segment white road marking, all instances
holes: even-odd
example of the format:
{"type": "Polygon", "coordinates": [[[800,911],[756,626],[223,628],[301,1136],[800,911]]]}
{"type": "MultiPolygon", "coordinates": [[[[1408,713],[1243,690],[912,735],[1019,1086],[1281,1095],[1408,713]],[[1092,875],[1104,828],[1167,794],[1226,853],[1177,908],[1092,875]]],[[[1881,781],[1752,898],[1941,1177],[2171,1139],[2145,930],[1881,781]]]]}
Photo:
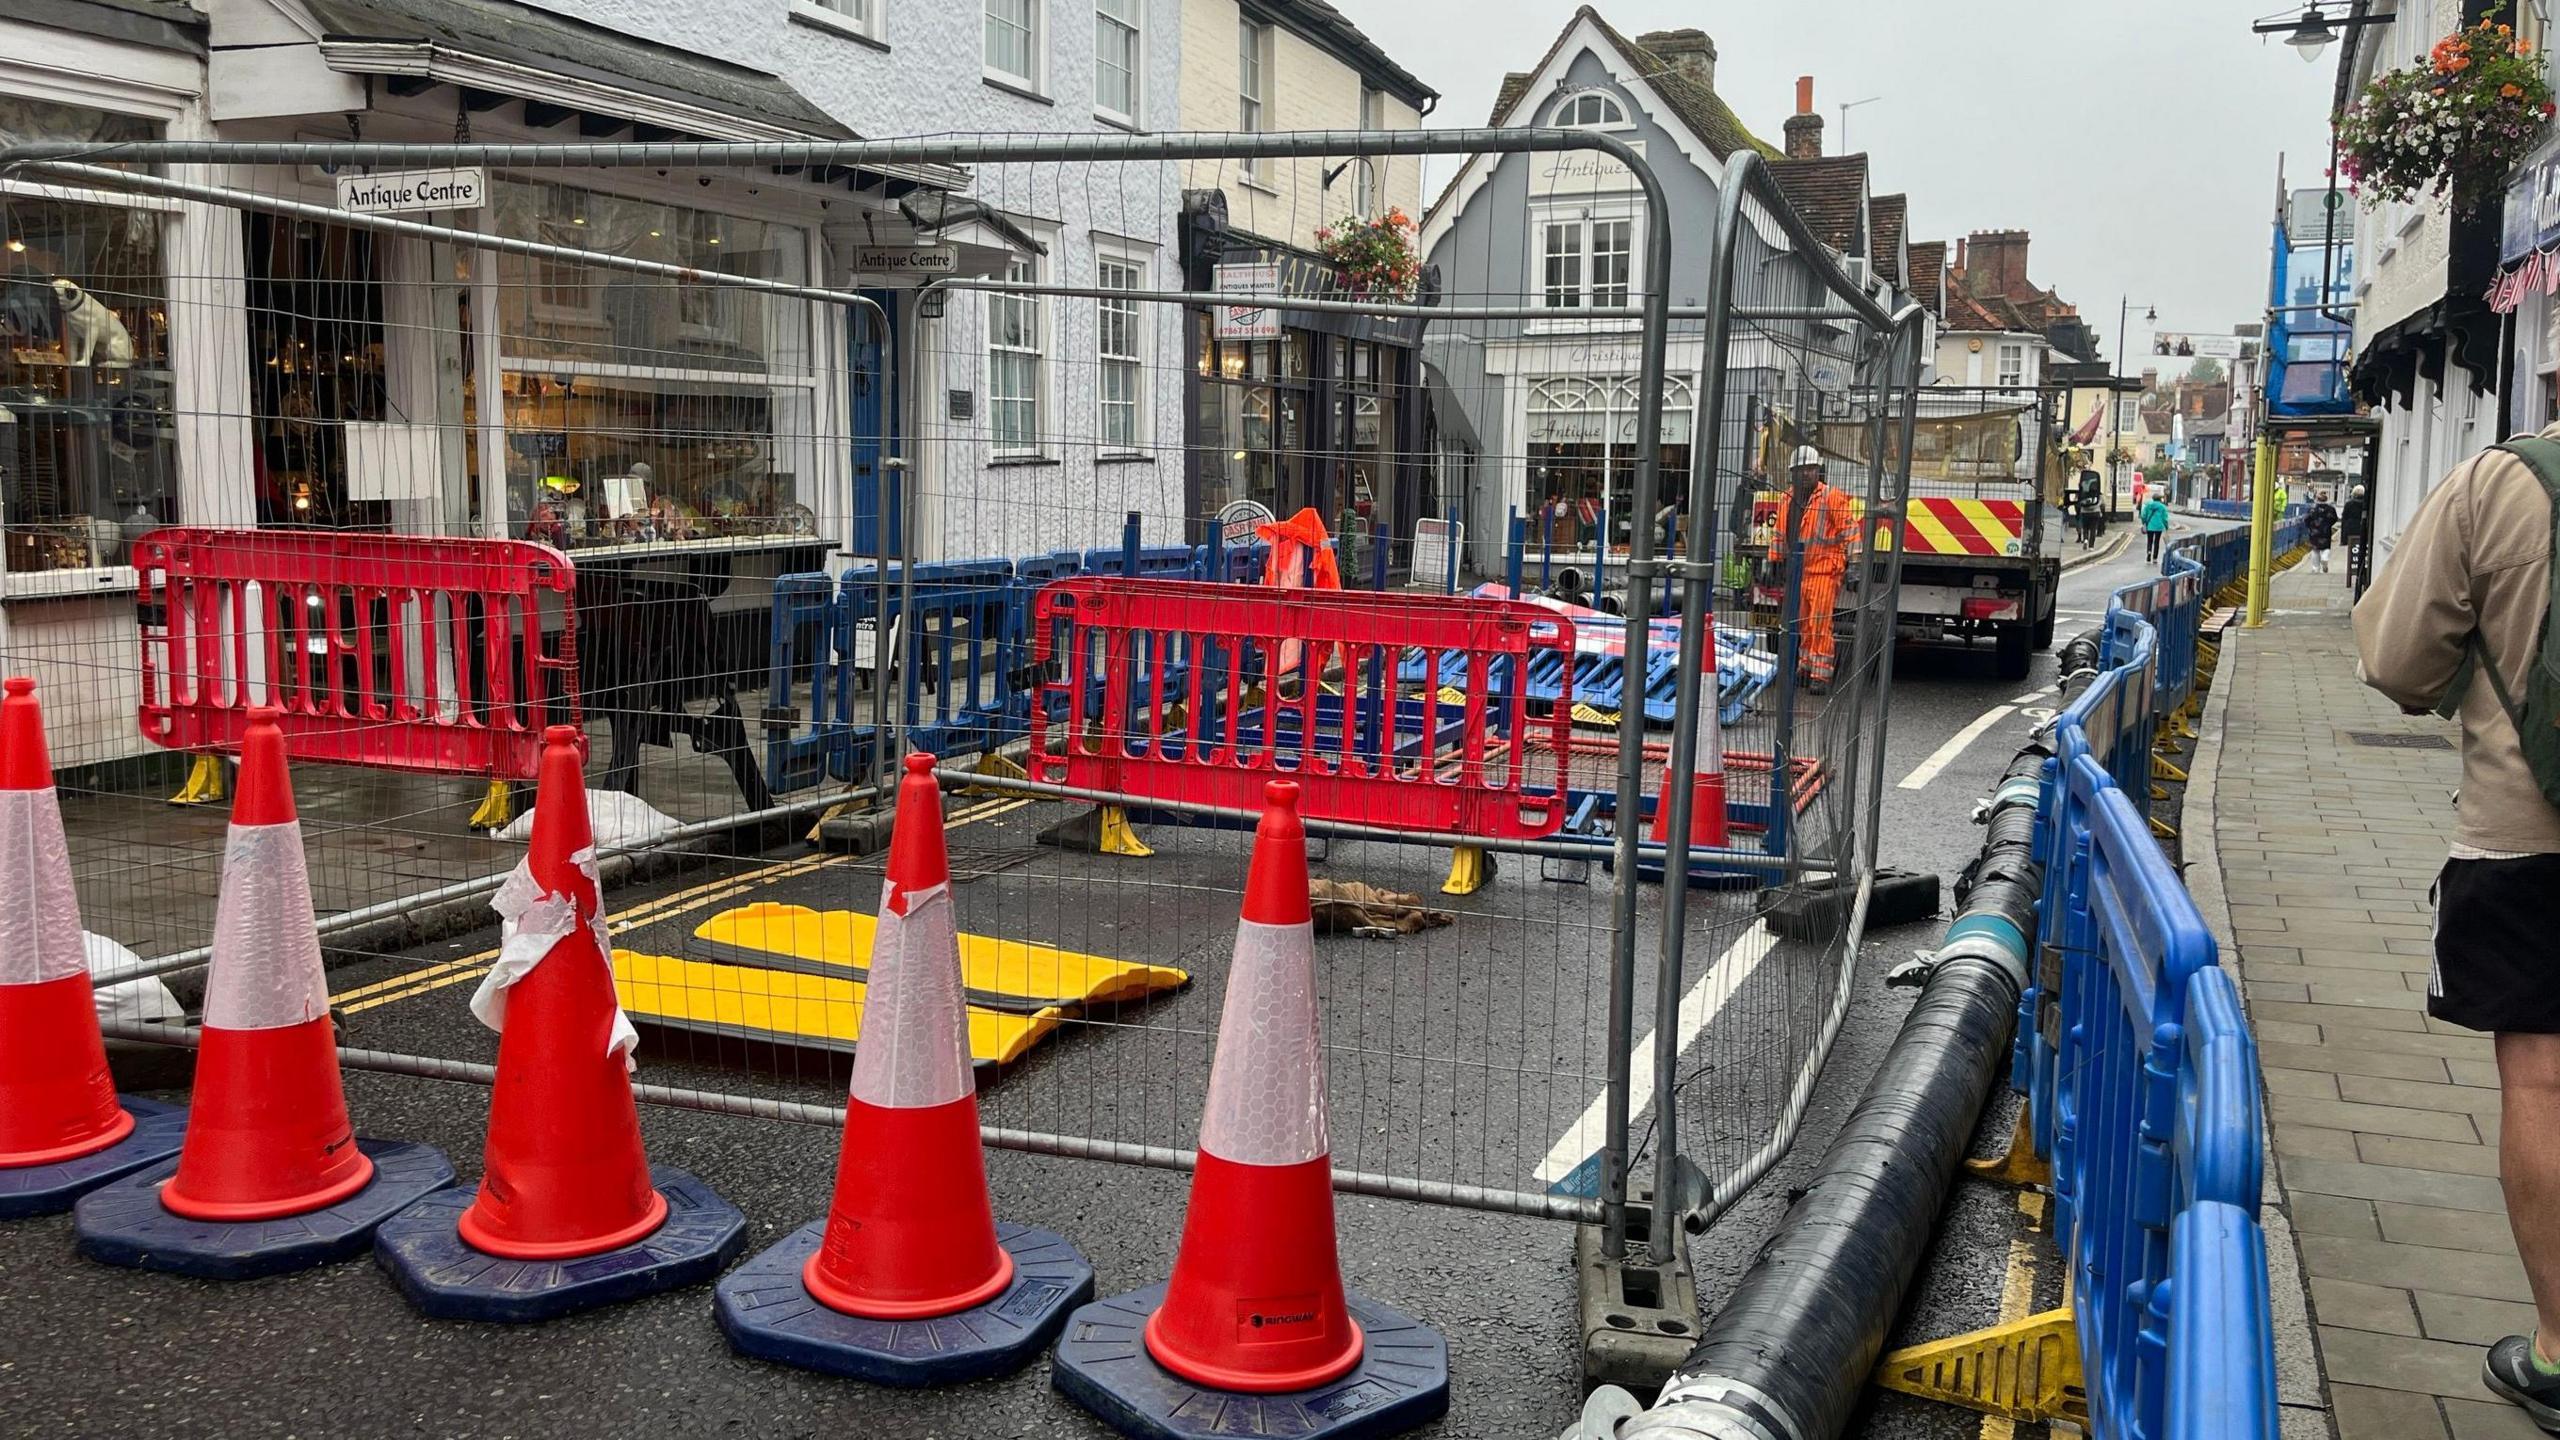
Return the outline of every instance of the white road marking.
{"type": "Polygon", "coordinates": [[[2008,703],[2017,706],[2024,706],[2043,698],[2051,692],[2051,686],[2031,691],[2017,697],[2008,703]]]}
{"type": "MultiPolygon", "coordinates": [[[[1685,1053],[1775,947],[1776,939],[1763,922],[1755,922],[1694,982],[1682,998],[1678,1012],[1677,1038],[1680,1053],[1685,1053]]],[[[1600,1149],[1605,1138],[1606,1090],[1593,1098],[1577,1121],[1562,1134],[1534,1173],[1538,1182],[1550,1184],[1562,1179],[1600,1149]]],[[[1636,1044],[1630,1054],[1631,1120],[1650,1112],[1656,1036],[1649,1030],[1636,1044]]]]}
{"type": "Polygon", "coordinates": [[[2014,704],[2004,704],[1991,709],[1951,737],[1898,783],[1900,789],[1913,790],[1925,788],[1974,741],[2017,709],[2014,704]]]}

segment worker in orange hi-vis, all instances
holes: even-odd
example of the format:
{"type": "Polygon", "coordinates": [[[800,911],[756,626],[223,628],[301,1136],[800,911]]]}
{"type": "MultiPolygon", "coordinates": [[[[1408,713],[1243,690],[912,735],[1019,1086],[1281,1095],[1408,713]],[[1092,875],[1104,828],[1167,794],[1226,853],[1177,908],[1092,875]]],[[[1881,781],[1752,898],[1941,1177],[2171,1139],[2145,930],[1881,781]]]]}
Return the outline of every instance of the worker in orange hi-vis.
{"type": "MultiPolygon", "coordinates": [[[[1342,584],[1329,533],[1316,510],[1305,507],[1286,520],[1256,526],[1255,534],[1270,547],[1262,581],[1266,586],[1315,590],[1341,590],[1342,584]]],[[[1294,638],[1284,640],[1271,674],[1285,695],[1295,691],[1305,644],[1294,638]]],[[[1329,647],[1319,647],[1308,668],[1320,678],[1330,658],[1329,647]]]]}
{"type": "Polygon", "coordinates": [[[1804,549],[1799,616],[1800,672],[1812,694],[1826,693],[1835,675],[1834,610],[1857,528],[1849,497],[1824,480],[1822,456],[1813,446],[1799,445],[1790,460],[1791,487],[1776,513],[1777,548],[1770,559],[1784,564],[1790,547],[1800,543],[1804,549]]]}

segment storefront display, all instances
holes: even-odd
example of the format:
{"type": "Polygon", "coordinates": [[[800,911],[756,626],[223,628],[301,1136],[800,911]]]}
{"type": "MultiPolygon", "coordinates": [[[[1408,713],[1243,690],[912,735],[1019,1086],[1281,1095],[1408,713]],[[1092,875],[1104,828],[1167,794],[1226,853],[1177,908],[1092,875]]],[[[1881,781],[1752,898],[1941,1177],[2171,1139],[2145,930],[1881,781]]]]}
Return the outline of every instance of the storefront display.
{"type": "MultiPolygon", "coordinates": [[[[132,536],[173,517],[177,470],[161,210],[122,199],[0,182],[0,400],[0,563],[11,574],[122,565],[132,536]]],[[[105,112],[0,95],[0,144],[44,137],[106,142],[157,138],[157,124],[105,112]]]]}
{"type": "MultiPolygon", "coordinates": [[[[1552,543],[1559,548],[1589,548],[1596,542],[1605,507],[1608,545],[1621,551],[1632,544],[1637,425],[1637,381],[1632,377],[1549,376],[1529,379],[1526,409],[1527,513],[1541,517],[1552,543]]],[[[1667,379],[1660,434],[1659,474],[1685,481],[1691,461],[1692,390],[1687,381],[1667,379]]]]}
{"type": "MultiPolygon", "coordinates": [[[[687,285],[560,260],[507,254],[498,258],[500,368],[509,531],[568,546],[811,533],[815,523],[800,482],[816,465],[819,432],[810,304],[734,287],[687,285]]],[[[795,284],[807,274],[806,234],[793,227],[567,187],[503,181],[495,187],[500,232],[566,247],[795,284]]],[[[469,446],[475,496],[482,449],[469,446]]]]}

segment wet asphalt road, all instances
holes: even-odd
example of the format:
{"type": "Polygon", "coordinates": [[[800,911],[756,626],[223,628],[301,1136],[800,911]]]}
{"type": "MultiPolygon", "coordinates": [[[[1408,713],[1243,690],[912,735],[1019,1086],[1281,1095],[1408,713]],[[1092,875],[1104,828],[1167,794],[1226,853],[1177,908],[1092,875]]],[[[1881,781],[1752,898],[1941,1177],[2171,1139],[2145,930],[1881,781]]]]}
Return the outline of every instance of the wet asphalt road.
{"type": "MultiPolygon", "coordinates": [[[[733,1357],[713,1324],[706,1290],[683,1291],[523,1331],[418,1319],[370,1262],[228,1287],[109,1269],[74,1259],[67,1216],[0,1227],[0,1432],[31,1435],[679,1435],[1082,1436],[1108,1433],[1050,1390],[1045,1361],[1010,1379],[922,1394],[878,1390],[733,1357]]],[[[1596,1092],[1601,1018],[1590,1004],[1606,946],[1585,900],[1506,871],[1506,881],[1461,904],[1458,926],[1395,942],[1324,941],[1337,1165],[1514,1186],[1596,1092]]],[[[984,1088],[991,1123],[1188,1145],[1245,854],[1242,837],[1166,829],[1148,834],[1164,855],[1145,881],[1079,887],[1085,856],[1019,858],[1027,831],[1056,807],[1029,807],[952,832],[965,927],[1192,969],[1196,983],[1181,995],[1100,1015],[984,1088]]],[[[1344,1270],[1355,1286],[1443,1329],[1452,1349],[1453,1405],[1432,1436],[1549,1437],[1578,1407],[1569,1229],[1555,1222],[1344,1195],[1338,1209],[1344,1270]]],[[[1966,817],[2052,699],[2051,656],[2022,684],[1993,679],[1990,653],[1912,650],[1900,657],[1886,773],[1884,860],[1953,877],[1979,839],[1966,817]],[[1918,790],[1894,784],[1985,711],[2028,695],[1918,790]]],[[[1059,1230],[1086,1250],[1106,1294],[1162,1279],[1172,1260],[1186,1177],[1166,1172],[993,1150],[987,1164],[998,1215],[1059,1230]]],[[[1793,1153],[1696,1246],[1701,1292],[1710,1312],[1742,1272],[1869,1078],[1909,1001],[1881,985],[1883,970],[1935,938],[1925,925],[1869,937],[1846,1023],[1793,1153]]],[[[835,1130],[643,1108],[653,1160],[694,1170],[747,1214],[750,1253],[824,1212],[838,1139],[835,1130]]],[[[1967,1181],[1949,1208],[1937,1256],[1896,1328],[1899,1339],[1948,1334],[1995,1320],[2020,1217],[2008,1193],[1967,1181]]],[[[495,1044],[463,1010],[472,976],[443,971],[339,1003],[345,1042],[485,1060],[495,1044]]],[[[437,1144],[475,1174],[487,1092],[473,1087],[351,1073],[346,1088],[361,1131],[437,1144]]],[[[750,1058],[715,1042],[657,1037],[642,1079],[840,1098],[844,1069],[810,1053],[754,1056],[768,1074],[752,1083],[702,1061],[750,1058]]],[[[854,863],[772,881],[740,897],[869,909],[877,872],[854,863]]],[[[1427,894],[1438,878],[1420,852],[1336,844],[1326,871],[1427,894]]],[[[2094,624],[2107,590],[2144,574],[2137,542],[2126,555],[2065,578],[2061,638],[2094,624]]],[[[1977,1436],[1976,1418],[1885,1397],[1854,1433],[1900,1437],[1977,1436]]],[[[486,936],[332,972],[340,997],[481,950],[486,936]]],[[[617,929],[619,944],[672,952],[708,910],[617,929]]],[[[735,870],[663,879],[615,896],[618,912],[735,870]]],[[[1986,1153],[2008,1124],[2005,1095],[1976,1139],[1986,1153]]],[[[2042,1250],[2037,1304],[2060,1292],[2042,1250]]]]}

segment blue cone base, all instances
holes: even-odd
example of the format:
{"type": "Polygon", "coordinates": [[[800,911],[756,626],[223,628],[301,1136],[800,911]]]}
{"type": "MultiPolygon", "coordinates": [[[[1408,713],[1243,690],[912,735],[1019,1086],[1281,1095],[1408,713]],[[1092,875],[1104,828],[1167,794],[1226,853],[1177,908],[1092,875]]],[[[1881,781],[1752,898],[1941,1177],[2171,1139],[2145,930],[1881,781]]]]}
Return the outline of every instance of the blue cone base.
{"type": "Polygon", "coordinates": [[[1021,1368],[1052,1342],[1073,1307],[1092,1298],[1094,1273],[1080,1252],[1053,1232],[999,1221],[996,1239],[1015,1261],[1014,1279],[1003,1292],[979,1307],[931,1318],[901,1321],[871,1319],[837,1312],[810,1296],[802,1281],[803,1267],[820,1246],[825,1221],[804,1226],[725,1277],[716,1288],[716,1314],[734,1349],[743,1354],[878,1384],[913,1387],[958,1383],[1005,1374],[1021,1368]]]}
{"type": "Polygon", "coordinates": [[[1125,1435],[1155,1440],[1245,1435],[1293,1440],[1350,1440],[1397,1435],[1443,1416],[1449,1406],[1447,1342],[1439,1332],[1358,1293],[1346,1293],[1346,1305],[1365,1337],[1359,1365],[1332,1383],[1297,1392],[1247,1394],[1197,1385],[1160,1366],[1143,1346],[1143,1328],[1162,1302],[1167,1286],[1160,1284],[1083,1306],[1074,1313],[1052,1359],[1054,1387],[1125,1435]]]}
{"type": "Polygon", "coordinates": [[[455,1187],[435,1191],[382,1223],[375,1237],[375,1258],[417,1309],[434,1318],[504,1323],[536,1322],[713,1279],[744,1245],[744,1215],[690,1173],[673,1167],[651,1167],[651,1184],[667,1201],[667,1218],[655,1232],[632,1244],[579,1257],[525,1260],[496,1256],[473,1248],[459,1235],[458,1221],[476,1200],[475,1188],[455,1187]]]}
{"type": "Polygon", "coordinates": [[[242,1280],[296,1271],[358,1255],[371,1245],[377,1225],[427,1194],[451,1185],[456,1175],[441,1151],[423,1144],[358,1138],[355,1143],[375,1164],[374,1176],[364,1188],[334,1205],[297,1215],[247,1222],[200,1221],[178,1216],[160,1204],[159,1189],[176,1171],[175,1159],[143,1169],[81,1198],[75,1207],[75,1229],[80,1252],[103,1263],[223,1280],[242,1280]]]}
{"type": "Polygon", "coordinates": [[[149,1165],[175,1156],[182,1145],[186,1119],[185,1108],[143,1098],[118,1096],[120,1106],[135,1118],[135,1127],[118,1143],[84,1156],[44,1165],[0,1168],[0,1221],[69,1211],[81,1195],[149,1165]]]}

